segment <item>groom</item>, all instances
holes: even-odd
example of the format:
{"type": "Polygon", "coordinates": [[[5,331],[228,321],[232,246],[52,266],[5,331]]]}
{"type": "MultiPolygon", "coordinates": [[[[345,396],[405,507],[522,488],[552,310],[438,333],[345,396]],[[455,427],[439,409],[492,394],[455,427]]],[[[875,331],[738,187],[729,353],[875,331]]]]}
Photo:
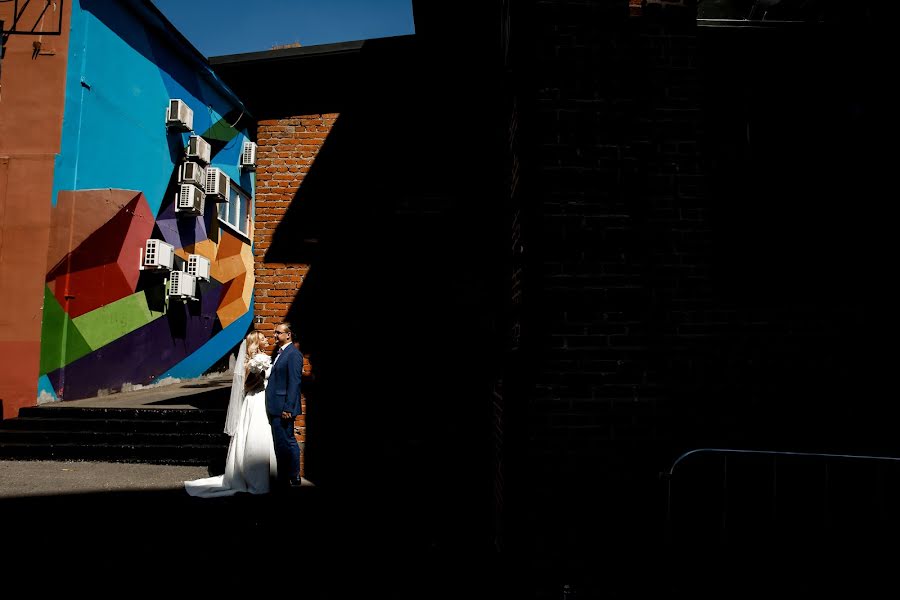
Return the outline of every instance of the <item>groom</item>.
{"type": "Polygon", "coordinates": [[[281,489],[300,486],[299,463],[299,447],[295,438],[293,426],[294,418],[301,412],[300,391],[303,357],[299,350],[294,347],[292,331],[289,323],[284,322],[276,326],[274,334],[276,351],[266,390],[266,410],[271,426],[277,463],[277,474],[276,487],[281,489]]]}

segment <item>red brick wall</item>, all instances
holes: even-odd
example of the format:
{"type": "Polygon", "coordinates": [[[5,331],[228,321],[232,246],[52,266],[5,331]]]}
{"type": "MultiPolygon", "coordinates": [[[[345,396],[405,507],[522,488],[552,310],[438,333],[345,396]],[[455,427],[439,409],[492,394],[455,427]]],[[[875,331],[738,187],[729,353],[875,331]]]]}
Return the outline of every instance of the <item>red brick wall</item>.
{"type": "MultiPolygon", "coordinates": [[[[254,241],[255,297],[254,311],[258,321],[256,329],[269,334],[277,324],[284,320],[309,270],[309,264],[295,263],[266,262],[266,254],[276,230],[296,195],[318,152],[339,114],[314,114],[294,116],[282,119],[259,121],[258,126],[258,143],[254,241]]],[[[306,440],[306,396],[302,400],[304,415],[298,416],[294,427],[302,447],[306,440]]],[[[304,374],[311,375],[311,366],[305,357],[304,374]]],[[[304,453],[301,453],[301,475],[304,471],[304,453]]]]}

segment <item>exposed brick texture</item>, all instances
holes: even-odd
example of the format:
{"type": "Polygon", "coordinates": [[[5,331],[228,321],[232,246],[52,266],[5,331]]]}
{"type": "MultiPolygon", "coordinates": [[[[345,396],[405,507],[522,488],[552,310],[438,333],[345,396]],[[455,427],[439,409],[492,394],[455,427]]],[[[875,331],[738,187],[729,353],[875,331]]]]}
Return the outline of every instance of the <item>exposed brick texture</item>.
{"type": "Polygon", "coordinates": [[[613,547],[662,532],[659,498],[665,497],[658,476],[684,450],[711,445],[897,452],[888,436],[861,433],[883,431],[879,421],[894,414],[889,404],[875,400],[886,378],[875,376],[877,328],[886,313],[858,291],[870,288],[884,246],[866,233],[865,219],[839,201],[825,201],[834,193],[871,207],[875,185],[848,174],[866,172],[877,148],[873,124],[855,118],[844,98],[854,97],[853,59],[844,55],[830,64],[796,48],[827,48],[825,30],[760,31],[697,28],[691,2],[645,2],[641,5],[572,0],[534,2],[530,29],[513,27],[514,38],[532,40],[522,55],[534,98],[519,113],[528,137],[528,187],[536,196],[527,203],[524,244],[529,254],[523,330],[533,352],[528,394],[502,397],[507,413],[520,401],[529,403],[523,424],[526,451],[518,472],[531,511],[518,528],[531,534],[529,553],[572,568],[605,552],[599,538],[613,547]],[[844,144],[850,140],[867,159],[846,154],[844,144]],[[858,417],[850,429],[843,420],[851,413],[858,417]]]}
{"type": "MultiPolygon", "coordinates": [[[[265,262],[266,251],[270,246],[275,229],[284,217],[318,152],[338,116],[335,112],[259,121],[258,126],[258,142],[254,242],[255,294],[254,311],[258,321],[255,328],[269,335],[276,325],[286,319],[289,309],[309,270],[309,264],[265,262]]],[[[303,449],[306,442],[306,396],[302,393],[301,402],[304,414],[297,417],[295,424],[296,437],[303,449]]],[[[312,369],[309,358],[304,356],[304,376],[311,375],[312,369]]],[[[301,475],[305,472],[305,452],[301,452],[301,475]]]]}

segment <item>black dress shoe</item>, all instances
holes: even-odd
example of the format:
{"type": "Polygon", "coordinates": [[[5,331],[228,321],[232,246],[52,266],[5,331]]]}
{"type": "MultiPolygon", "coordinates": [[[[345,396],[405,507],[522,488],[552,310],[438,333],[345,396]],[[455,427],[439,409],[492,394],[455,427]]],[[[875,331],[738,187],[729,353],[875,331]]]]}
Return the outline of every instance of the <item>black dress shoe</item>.
{"type": "Polygon", "coordinates": [[[296,488],[301,487],[302,483],[303,482],[299,479],[295,480],[290,480],[288,484],[290,488],[296,488]]]}

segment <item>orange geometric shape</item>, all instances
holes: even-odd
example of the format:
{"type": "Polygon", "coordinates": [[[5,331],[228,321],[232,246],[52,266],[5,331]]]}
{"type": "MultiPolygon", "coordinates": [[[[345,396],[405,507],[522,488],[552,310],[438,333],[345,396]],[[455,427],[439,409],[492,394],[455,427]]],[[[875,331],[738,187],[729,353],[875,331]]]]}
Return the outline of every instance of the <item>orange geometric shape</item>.
{"type": "Polygon", "coordinates": [[[217,251],[217,244],[211,240],[206,239],[193,244],[189,244],[183,248],[175,248],[175,255],[188,262],[190,254],[197,254],[210,260],[211,263],[215,262],[217,251]]]}
{"type": "Polygon", "coordinates": [[[216,259],[218,248],[217,243],[209,239],[196,242],[193,246],[192,253],[202,256],[210,260],[210,262],[214,262],[216,259]]]}
{"type": "Polygon", "coordinates": [[[216,259],[211,266],[211,276],[216,280],[224,283],[233,279],[242,273],[252,272],[252,253],[248,244],[247,244],[224,231],[218,245],[216,259]]]}
{"type": "Polygon", "coordinates": [[[226,285],[217,310],[217,315],[224,328],[246,313],[250,308],[254,283],[253,262],[252,250],[250,245],[223,230],[218,246],[216,259],[212,266],[212,277],[226,285]]]}
{"type": "Polygon", "coordinates": [[[226,327],[246,313],[249,309],[250,305],[250,298],[252,297],[253,279],[252,275],[244,273],[228,282],[219,307],[217,310],[217,315],[223,327],[226,327]]]}

